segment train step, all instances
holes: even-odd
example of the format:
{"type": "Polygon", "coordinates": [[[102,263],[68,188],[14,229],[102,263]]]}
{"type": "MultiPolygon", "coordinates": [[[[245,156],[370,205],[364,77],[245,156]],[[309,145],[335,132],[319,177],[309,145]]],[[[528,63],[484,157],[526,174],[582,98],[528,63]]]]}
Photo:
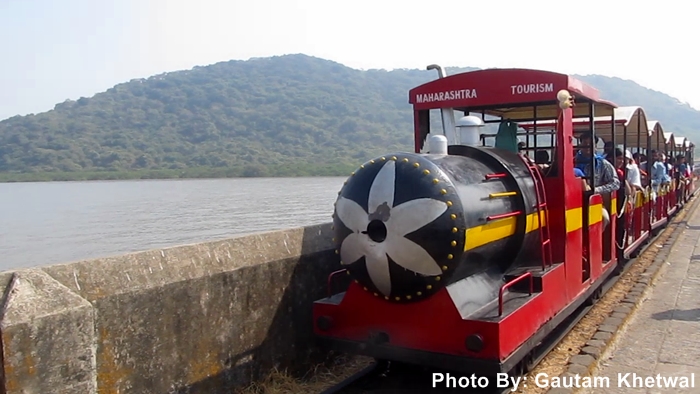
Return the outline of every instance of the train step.
{"type": "Polygon", "coordinates": [[[467,317],[465,317],[471,320],[492,321],[500,321],[526,304],[531,301],[542,295],[539,291],[529,294],[529,280],[522,280],[527,283],[528,289],[524,292],[519,292],[510,287],[507,291],[503,293],[502,301],[497,297],[467,317]]]}
{"type": "MultiPolygon", "coordinates": [[[[553,264],[544,271],[541,266],[532,267],[534,266],[518,267],[509,271],[504,275],[503,280],[504,283],[508,283],[528,272],[532,275],[532,289],[533,293],[537,293],[542,292],[543,287],[541,278],[561,263],[557,264],[553,264]]],[[[530,279],[524,278],[507,289],[511,292],[528,293],[530,292],[530,279]]]]}

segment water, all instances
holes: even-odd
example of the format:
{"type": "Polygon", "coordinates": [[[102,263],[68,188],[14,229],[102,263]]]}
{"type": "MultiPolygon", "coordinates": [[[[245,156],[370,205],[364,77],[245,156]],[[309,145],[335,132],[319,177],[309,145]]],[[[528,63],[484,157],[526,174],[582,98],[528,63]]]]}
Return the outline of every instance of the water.
{"type": "Polygon", "coordinates": [[[204,180],[164,180],[32,183],[0,183],[0,271],[115,255],[131,252],[220,239],[246,234],[330,222],[334,202],[345,178],[339,177],[314,177],[310,178],[251,178],[204,180]]]}

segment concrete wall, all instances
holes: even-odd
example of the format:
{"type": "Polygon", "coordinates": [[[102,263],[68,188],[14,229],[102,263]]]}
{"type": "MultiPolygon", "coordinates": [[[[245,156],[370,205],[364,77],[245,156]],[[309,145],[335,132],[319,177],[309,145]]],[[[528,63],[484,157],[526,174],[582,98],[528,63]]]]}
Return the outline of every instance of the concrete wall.
{"type": "Polygon", "coordinates": [[[322,354],[311,345],[311,303],[325,295],[327,275],[340,266],[332,244],[332,233],[329,224],[260,234],[226,240],[17,271],[0,274],[0,284],[5,288],[0,319],[3,394],[88,393],[228,393],[275,367],[303,369],[311,363],[321,360],[322,354]]]}

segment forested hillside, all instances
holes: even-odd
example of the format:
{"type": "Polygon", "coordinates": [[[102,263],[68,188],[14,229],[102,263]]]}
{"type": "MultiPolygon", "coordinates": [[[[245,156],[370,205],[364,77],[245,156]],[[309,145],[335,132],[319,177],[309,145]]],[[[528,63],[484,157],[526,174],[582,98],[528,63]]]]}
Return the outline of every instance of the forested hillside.
{"type": "MultiPolygon", "coordinates": [[[[88,98],[57,104],[53,110],[40,114],[10,118],[0,123],[0,180],[25,179],[82,179],[141,177],[203,176],[326,175],[343,175],[363,161],[389,150],[412,150],[412,115],[407,99],[410,88],[435,78],[435,71],[415,70],[355,70],[334,62],[303,55],[232,61],[130,81],[88,98]]],[[[599,76],[580,77],[600,89],[605,97],[622,105],[643,105],[651,117],[660,119],[667,130],[678,131],[696,140],[700,139],[700,113],[664,94],[646,89],[630,81],[599,76]]]]}

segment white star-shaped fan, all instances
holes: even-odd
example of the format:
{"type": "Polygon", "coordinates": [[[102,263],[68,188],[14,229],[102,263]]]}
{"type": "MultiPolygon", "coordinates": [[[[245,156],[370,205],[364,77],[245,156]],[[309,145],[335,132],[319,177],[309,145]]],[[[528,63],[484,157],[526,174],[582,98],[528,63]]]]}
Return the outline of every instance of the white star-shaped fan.
{"type": "Polygon", "coordinates": [[[395,173],[395,162],[390,160],[385,163],[376,176],[369,191],[368,213],[354,201],[341,196],[336,203],[336,213],[343,224],[353,232],[344,239],[340,248],[341,262],[346,265],[365,257],[367,270],[371,279],[379,291],[388,297],[391,292],[391,280],[387,255],[397,264],[406,269],[422,275],[433,276],[441,274],[440,267],[424,248],[404,236],[423,227],[442,215],[448,208],[446,202],[429,198],[415,199],[394,207],[395,173]],[[368,225],[374,220],[381,220],[386,228],[386,238],[380,242],[375,242],[367,233],[368,225]]]}

